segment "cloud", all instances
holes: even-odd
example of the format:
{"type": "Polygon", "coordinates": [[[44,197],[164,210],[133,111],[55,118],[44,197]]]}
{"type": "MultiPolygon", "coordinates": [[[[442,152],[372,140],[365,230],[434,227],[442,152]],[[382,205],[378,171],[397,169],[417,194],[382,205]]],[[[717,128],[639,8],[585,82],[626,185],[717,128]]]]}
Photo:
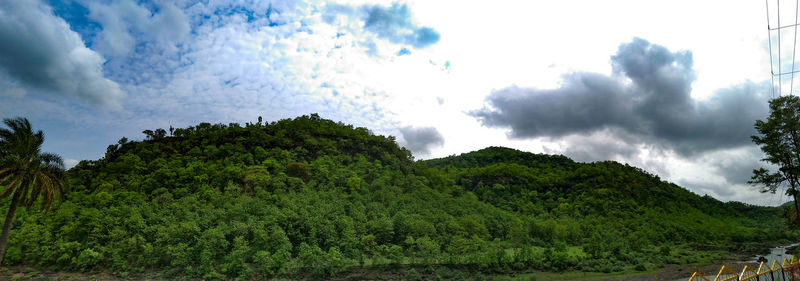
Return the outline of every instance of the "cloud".
{"type": "Polygon", "coordinates": [[[753,170],[762,167],[772,170],[777,170],[777,166],[759,160],[765,156],[756,145],[707,153],[699,159],[701,163],[716,170],[716,173],[724,178],[728,183],[745,185],[751,178],[753,174],[753,170]]]}
{"type": "Polygon", "coordinates": [[[24,97],[27,93],[23,86],[17,81],[9,79],[3,79],[3,77],[8,75],[0,75],[0,96],[15,98],[20,98],[24,97]]]}
{"type": "Polygon", "coordinates": [[[368,31],[374,34],[379,38],[384,39],[396,44],[405,44],[410,45],[416,48],[424,48],[436,43],[440,40],[440,34],[431,27],[419,26],[413,22],[411,13],[409,8],[406,4],[394,3],[390,6],[386,7],[378,5],[365,5],[358,8],[335,4],[327,5],[322,19],[329,23],[333,23],[338,15],[355,16],[360,18],[363,22],[363,28],[368,31]]]}
{"type": "Polygon", "coordinates": [[[774,193],[761,193],[758,188],[750,185],[742,184],[736,184],[698,179],[692,180],[681,180],[677,182],[680,186],[688,188],[693,192],[700,195],[708,195],[723,201],[736,201],[765,206],[778,206],[790,200],[792,197],[785,196],[783,190],[774,193]]]}
{"type": "Polygon", "coordinates": [[[564,75],[562,85],[555,89],[522,88],[514,86],[492,92],[487,98],[487,107],[469,112],[485,126],[510,128],[509,136],[513,138],[541,138],[556,139],[571,135],[586,135],[608,129],[617,130],[628,137],[627,142],[634,144],[645,144],[658,149],[674,150],[683,156],[691,156],[697,153],[752,144],[749,137],[755,133],[753,126],[755,120],[764,118],[768,115],[767,101],[770,94],[767,83],[746,82],[729,88],[718,90],[705,100],[696,100],[691,97],[691,85],[695,78],[691,53],[687,51],[671,52],[663,47],[636,37],[632,42],[620,46],[616,55],[611,57],[613,72],[612,76],[594,73],[573,73],[564,75]]]}
{"type": "Polygon", "coordinates": [[[87,3],[89,11],[88,18],[100,24],[102,28],[95,40],[97,49],[103,54],[116,57],[130,55],[138,43],[156,44],[161,50],[176,51],[175,45],[185,39],[191,30],[188,20],[183,11],[170,2],[163,2],[152,7],[159,12],[153,12],[146,7],[131,0],[117,1],[106,3],[92,1],[87,3]]]}
{"type": "Polygon", "coordinates": [[[67,170],[72,168],[76,166],[80,161],[81,160],[73,159],[64,159],[64,166],[67,170]]]}
{"type": "MultiPolygon", "coordinates": [[[[104,77],[102,71],[105,60],[101,55],[87,48],[78,34],[72,31],[67,23],[62,19],[54,16],[51,8],[37,1],[11,0],[9,1],[0,1],[0,80],[13,80],[28,88],[41,90],[48,95],[74,98],[111,109],[121,109],[121,100],[124,95],[118,84],[104,77]]],[[[17,95],[22,92],[14,90],[17,95]]]]}
{"type": "MultiPolygon", "coordinates": [[[[353,74],[352,63],[362,68],[386,67],[379,58],[368,56],[355,42],[359,40],[349,35],[338,36],[339,29],[319,20],[319,6],[301,4],[285,5],[241,6],[234,3],[210,2],[199,3],[184,11],[193,24],[191,35],[182,42],[179,54],[165,55],[161,62],[152,64],[126,64],[124,69],[113,69],[116,73],[143,78],[139,79],[122,78],[128,91],[138,93],[129,102],[129,108],[138,115],[130,126],[139,126],[139,132],[146,128],[193,125],[198,122],[252,122],[258,115],[267,120],[276,120],[315,112],[324,117],[371,128],[382,133],[396,128],[383,106],[384,93],[363,83],[364,79],[353,74]],[[194,19],[208,19],[199,22],[194,19]]],[[[156,50],[138,49],[132,56],[149,56],[156,50]]]]}
{"type": "Polygon", "coordinates": [[[639,147],[633,146],[616,136],[622,132],[614,132],[614,130],[604,130],[588,135],[573,135],[566,138],[565,147],[558,152],[552,151],[554,153],[561,153],[577,161],[586,162],[613,160],[632,159],[640,153],[639,147]]]}
{"type": "Polygon", "coordinates": [[[405,126],[407,127],[398,128],[402,135],[406,147],[413,152],[417,153],[428,154],[435,147],[444,145],[444,138],[435,127],[419,127],[405,126]]]}
{"type": "Polygon", "coordinates": [[[740,189],[734,188],[730,185],[723,182],[719,182],[696,180],[695,181],[689,180],[683,180],[678,183],[679,185],[690,188],[696,193],[702,195],[709,195],[718,198],[734,198],[739,199],[743,197],[746,198],[753,195],[753,194],[756,189],[749,190],[745,188],[740,189]],[[737,195],[740,193],[745,193],[749,196],[737,195]]]}

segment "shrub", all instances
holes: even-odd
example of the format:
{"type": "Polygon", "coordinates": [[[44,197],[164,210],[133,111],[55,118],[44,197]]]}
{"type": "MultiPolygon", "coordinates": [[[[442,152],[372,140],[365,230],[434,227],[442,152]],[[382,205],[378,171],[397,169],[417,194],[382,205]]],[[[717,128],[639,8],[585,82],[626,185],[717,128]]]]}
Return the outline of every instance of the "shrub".
{"type": "Polygon", "coordinates": [[[89,247],[81,252],[73,264],[82,271],[86,271],[91,269],[98,264],[102,257],[100,253],[96,252],[89,247]]]}
{"type": "Polygon", "coordinates": [[[408,270],[406,276],[407,280],[412,281],[416,281],[423,280],[422,276],[414,269],[413,268],[408,270]]]}
{"type": "Polygon", "coordinates": [[[21,251],[20,247],[11,246],[6,250],[5,255],[3,260],[3,264],[10,265],[17,264],[21,259],[21,251]]]}

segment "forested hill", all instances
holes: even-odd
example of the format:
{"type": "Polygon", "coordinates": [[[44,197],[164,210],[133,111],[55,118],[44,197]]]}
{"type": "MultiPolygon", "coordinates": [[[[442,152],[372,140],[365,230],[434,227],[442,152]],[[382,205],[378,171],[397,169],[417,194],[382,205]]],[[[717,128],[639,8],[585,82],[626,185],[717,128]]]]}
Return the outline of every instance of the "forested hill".
{"type": "MultiPolygon", "coordinates": [[[[612,161],[585,163],[575,162],[565,156],[528,153],[509,148],[499,147],[490,147],[481,150],[443,158],[421,161],[423,165],[454,179],[456,184],[486,200],[495,200],[494,205],[513,210],[529,210],[535,206],[550,212],[557,210],[561,203],[569,202],[569,210],[559,210],[574,215],[589,215],[623,211],[627,213],[632,210],[639,209],[659,210],[679,214],[685,214],[695,210],[707,215],[727,217],[731,216],[747,218],[755,216],[763,217],[763,211],[774,212],[775,208],[764,208],[737,202],[724,203],[709,196],[700,196],[674,184],[663,181],[657,176],[635,167],[612,161]]],[[[770,219],[767,223],[776,223],[775,228],[780,220],[770,219]]]]}
{"type": "MultiPolygon", "coordinates": [[[[108,148],[105,159],[82,162],[66,173],[71,192],[57,210],[46,216],[34,210],[17,213],[4,262],[64,270],[109,270],[122,276],[155,271],[168,277],[261,279],[275,275],[292,279],[343,276],[349,274],[387,270],[398,265],[431,265],[454,269],[444,278],[464,279],[478,272],[553,270],[613,271],[656,268],[668,263],[690,263],[720,257],[721,253],[687,254],[689,248],[735,249],[749,243],[787,238],[791,234],[779,217],[780,209],[719,202],[712,198],[698,196],[636,168],[613,162],[578,163],[562,156],[548,156],[495,147],[447,158],[414,162],[410,152],[398,146],[393,138],[374,135],[366,128],[356,128],[312,115],[268,123],[213,125],[205,123],[189,128],[148,130],[144,141],[121,140],[108,148]]],[[[413,279],[418,272],[409,270],[406,278],[413,279]]]]}
{"type": "MultiPolygon", "coordinates": [[[[481,150],[443,158],[421,161],[422,165],[455,181],[455,184],[500,208],[523,213],[545,213],[572,216],[598,216],[605,220],[614,220],[631,223],[630,227],[658,225],[661,233],[668,233],[668,237],[696,236],[686,238],[690,240],[704,237],[715,239],[713,234],[721,224],[738,225],[759,225],[761,230],[783,229],[783,222],[778,219],[779,208],[767,208],[736,202],[722,202],[709,196],[700,196],[672,183],[663,181],[657,176],[635,167],[612,161],[585,163],[575,162],[565,156],[528,153],[505,147],[491,147],[481,150]],[[651,223],[640,223],[642,219],[651,219],[651,223]],[[742,221],[738,223],[728,223],[735,218],[742,221]]],[[[749,230],[759,232],[759,228],[749,230]]]]}

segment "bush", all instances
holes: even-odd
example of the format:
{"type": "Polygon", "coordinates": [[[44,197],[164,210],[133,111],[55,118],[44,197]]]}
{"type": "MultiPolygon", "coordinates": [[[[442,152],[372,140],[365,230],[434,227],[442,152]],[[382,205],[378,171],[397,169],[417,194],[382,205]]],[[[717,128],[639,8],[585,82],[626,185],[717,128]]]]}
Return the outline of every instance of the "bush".
{"type": "Polygon", "coordinates": [[[659,253],[664,256],[669,256],[671,251],[670,247],[668,245],[664,244],[662,244],[659,249],[659,253]]]}
{"type": "Polygon", "coordinates": [[[86,271],[91,269],[98,264],[102,257],[100,253],[96,252],[89,247],[81,252],[77,258],[74,263],[76,267],[83,271],[86,271]]]}
{"type": "Polygon", "coordinates": [[[408,270],[406,276],[407,280],[412,281],[416,281],[423,280],[422,276],[414,269],[413,268],[408,270]]]}
{"type": "Polygon", "coordinates": [[[233,249],[225,258],[225,263],[222,264],[222,271],[229,276],[239,279],[248,279],[251,275],[251,269],[247,264],[249,248],[247,242],[243,237],[239,236],[234,239],[234,245],[233,249]]]}
{"type": "Polygon", "coordinates": [[[7,249],[3,260],[3,264],[8,265],[18,264],[21,259],[21,251],[20,247],[18,247],[12,246],[7,249]]]}
{"type": "Polygon", "coordinates": [[[269,276],[273,275],[272,266],[271,254],[267,251],[260,250],[256,252],[253,256],[253,261],[256,268],[259,271],[263,274],[269,276]]]}
{"type": "Polygon", "coordinates": [[[253,256],[253,261],[257,270],[258,270],[263,274],[269,276],[284,273],[291,257],[291,255],[289,251],[285,249],[281,249],[276,252],[271,254],[270,252],[261,250],[256,252],[253,256]]]}
{"type": "Polygon", "coordinates": [[[401,246],[397,245],[393,245],[388,249],[387,254],[387,256],[393,263],[397,265],[402,264],[403,260],[404,260],[403,249],[401,246]]]}
{"type": "Polygon", "coordinates": [[[326,276],[332,276],[341,271],[345,269],[347,265],[347,260],[338,248],[339,247],[331,247],[328,251],[325,256],[325,272],[324,272],[326,276]]]}

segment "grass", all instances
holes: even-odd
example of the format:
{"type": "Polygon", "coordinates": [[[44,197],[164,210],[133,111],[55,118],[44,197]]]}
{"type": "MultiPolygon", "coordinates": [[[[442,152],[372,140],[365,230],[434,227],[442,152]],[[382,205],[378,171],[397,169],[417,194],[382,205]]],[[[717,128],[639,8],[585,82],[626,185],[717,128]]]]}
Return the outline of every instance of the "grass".
{"type": "MultiPolygon", "coordinates": [[[[394,279],[408,278],[406,270],[413,270],[418,273],[423,279],[430,279],[440,277],[446,280],[465,279],[472,277],[476,280],[586,280],[635,277],[642,279],[651,279],[657,275],[680,272],[689,274],[694,266],[700,267],[711,264],[720,264],[726,260],[738,260],[742,258],[722,250],[696,250],[687,245],[673,245],[668,255],[664,255],[658,247],[648,247],[642,250],[641,256],[636,257],[642,260],[639,264],[644,265],[643,271],[637,271],[635,265],[629,265],[618,267],[617,272],[589,272],[576,270],[563,272],[552,272],[536,271],[525,273],[520,272],[505,274],[480,273],[464,268],[451,268],[420,264],[419,258],[413,264],[411,259],[405,258],[399,266],[389,266],[390,261],[382,258],[372,259],[365,259],[365,269],[349,272],[350,276],[340,276],[343,280],[351,278],[394,279]],[[648,257],[657,259],[644,259],[648,257]]],[[[0,268],[0,279],[6,278],[10,279],[23,280],[48,276],[53,280],[75,280],[68,272],[41,272],[34,268],[22,267],[8,268],[0,268]]],[[[86,274],[79,274],[78,280],[130,279],[124,274],[105,272],[86,274]]],[[[581,247],[568,246],[566,250],[569,256],[576,257],[587,257],[581,247]]],[[[519,249],[512,248],[504,251],[509,257],[513,256],[519,249]]],[[[543,247],[535,250],[544,251],[543,247]]],[[[159,273],[153,277],[160,278],[159,273]]]]}
{"type": "Polygon", "coordinates": [[[617,272],[608,273],[596,272],[569,271],[560,273],[552,272],[538,272],[522,274],[511,276],[511,280],[551,280],[555,281],[560,280],[588,280],[604,278],[612,278],[638,276],[653,276],[660,272],[660,270],[651,270],[647,271],[639,271],[617,272]]]}

